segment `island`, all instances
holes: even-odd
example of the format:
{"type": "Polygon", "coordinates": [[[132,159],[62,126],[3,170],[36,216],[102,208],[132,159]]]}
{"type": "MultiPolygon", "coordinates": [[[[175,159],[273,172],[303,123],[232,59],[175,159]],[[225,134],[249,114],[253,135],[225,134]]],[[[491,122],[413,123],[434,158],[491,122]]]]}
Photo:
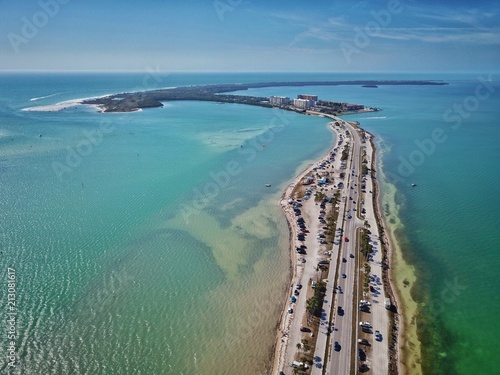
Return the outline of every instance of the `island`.
{"type": "MultiPolygon", "coordinates": [[[[170,101],[188,100],[199,101],[208,101],[222,103],[233,103],[269,107],[273,107],[268,98],[242,95],[232,95],[226,93],[257,88],[272,87],[332,86],[345,85],[372,86],[389,85],[447,85],[447,83],[440,81],[390,80],[381,81],[311,81],[246,83],[228,84],[198,85],[137,92],[116,94],[97,98],[84,99],[81,104],[98,106],[104,112],[131,112],[147,108],[163,107],[163,102],[170,101]]],[[[345,114],[346,113],[335,108],[330,111],[325,110],[320,112],[335,115],[345,114]]],[[[292,109],[286,107],[282,109],[292,109]]]]}

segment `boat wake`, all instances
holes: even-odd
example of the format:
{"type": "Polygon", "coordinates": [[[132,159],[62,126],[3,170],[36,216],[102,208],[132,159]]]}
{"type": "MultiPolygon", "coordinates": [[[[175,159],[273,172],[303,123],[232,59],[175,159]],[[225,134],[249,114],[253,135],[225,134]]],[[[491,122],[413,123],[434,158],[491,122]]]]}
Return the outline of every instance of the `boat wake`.
{"type": "Polygon", "coordinates": [[[362,119],[364,120],[371,119],[385,119],[388,117],[384,116],[374,116],[370,117],[366,117],[362,119]]]}

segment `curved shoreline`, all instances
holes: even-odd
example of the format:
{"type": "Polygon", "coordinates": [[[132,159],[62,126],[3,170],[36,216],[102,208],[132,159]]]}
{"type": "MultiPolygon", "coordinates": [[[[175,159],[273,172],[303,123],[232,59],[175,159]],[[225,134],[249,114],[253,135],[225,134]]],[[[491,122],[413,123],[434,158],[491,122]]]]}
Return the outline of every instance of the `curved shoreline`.
{"type": "MultiPolygon", "coordinates": [[[[321,81],[271,82],[227,84],[212,84],[177,87],[134,92],[124,92],[116,94],[72,100],[78,104],[97,106],[103,113],[116,112],[133,112],[139,109],[163,107],[163,102],[184,100],[205,101],[251,105],[271,108],[275,106],[270,103],[267,97],[260,97],[226,94],[232,92],[258,88],[296,86],[300,87],[305,86],[370,85],[447,85],[448,83],[440,81],[412,80],[363,80],[361,81],[321,81]]],[[[30,111],[60,111],[61,102],[51,106],[30,107],[30,111]]],[[[329,110],[324,113],[335,114],[348,114],[348,111],[329,110]]],[[[295,110],[282,105],[282,109],[295,110]]]]}
{"type": "Polygon", "coordinates": [[[293,317],[288,312],[288,306],[286,302],[290,291],[294,284],[300,280],[301,274],[297,271],[299,270],[296,256],[294,256],[295,239],[297,238],[297,232],[293,223],[294,216],[292,211],[289,206],[288,201],[291,197],[295,186],[306,176],[311,172],[318,160],[322,160],[332,152],[335,147],[335,142],[338,138],[338,134],[332,126],[330,121],[326,126],[335,136],[333,143],[327,151],[318,159],[311,163],[288,184],[280,199],[280,204],[282,212],[285,217],[289,231],[289,244],[288,248],[290,256],[290,263],[291,271],[283,301],[284,308],[280,318],[274,346],[272,350],[274,354],[272,359],[271,370],[271,374],[276,374],[284,368],[288,344],[290,338],[289,333],[289,328],[293,317]]]}

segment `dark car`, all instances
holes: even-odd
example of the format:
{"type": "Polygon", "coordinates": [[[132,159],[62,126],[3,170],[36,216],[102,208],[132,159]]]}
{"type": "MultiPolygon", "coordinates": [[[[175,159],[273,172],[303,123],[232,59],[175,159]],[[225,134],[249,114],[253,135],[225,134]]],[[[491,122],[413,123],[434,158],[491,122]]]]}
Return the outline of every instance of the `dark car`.
{"type": "Polygon", "coordinates": [[[346,263],[347,262],[346,258],[342,258],[342,262],[346,263]]]}
{"type": "Polygon", "coordinates": [[[300,330],[302,332],[311,332],[311,329],[307,327],[301,327],[300,330]]]}
{"type": "Polygon", "coordinates": [[[338,352],[342,349],[341,348],[340,344],[336,341],[335,340],[334,349],[334,350],[338,352]]]}

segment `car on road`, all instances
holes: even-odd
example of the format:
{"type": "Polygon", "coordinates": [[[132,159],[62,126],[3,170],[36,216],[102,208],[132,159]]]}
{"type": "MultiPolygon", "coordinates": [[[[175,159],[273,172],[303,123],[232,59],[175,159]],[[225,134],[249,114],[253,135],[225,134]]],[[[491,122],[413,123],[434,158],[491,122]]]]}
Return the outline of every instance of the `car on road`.
{"type": "Polygon", "coordinates": [[[288,313],[292,314],[293,312],[293,308],[290,307],[288,310],[288,313]]]}
{"type": "Polygon", "coordinates": [[[345,263],[347,262],[347,259],[346,258],[342,258],[342,262],[345,263]]]}
{"type": "Polygon", "coordinates": [[[334,350],[338,352],[341,350],[341,347],[339,343],[337,342],[339,341],[335,341],[334,346],[334,350]]]}
{"type": "Polygon", "coordinates": [[[359,348],[358,349],[358,354],[361,361],[366,361],[366,354],[363,349],[359,348]]]}
{"type": "Polygon", "coordinates": [[[344,278],[346,278],[346,274],[344,272],[342,275],[342,278],[346,279],[344,278]]]}
{"type": "Polygon", "coordinates": [[[305,327],[303,325],[300,329],[301,332],[311,332],[311,329],[309,327],[305,327]]]}
{"type": "Polygon", "coordinates": [[[344,311],[341,306],[338,306],[337,308],[337,312],[339,316],[343,316],[344,315],[344,311]]]}
{"type": "Polygon", "coordinates": [[[370,344],[368,340],[366,339],[358,339],[358,343],[363,345],[370,346],[370,344]]]}
{"type": "Polygon", "coordinates": [[[348,237],[344,237],[344,240],[345,242],[349,242],[349,238],[348,237]]]}
{"type": "Polygon", "coordinates": [[[354,254],[351,253],[350,256],[350,258],[354,258],[354,254]]]}
{"type": "Polygon", "coordinates": [[[370,369],[366,363],[364,364],[363,364],[359,367],[359,371],[362,373],[364,373],[370,370],[370,369]]]}

